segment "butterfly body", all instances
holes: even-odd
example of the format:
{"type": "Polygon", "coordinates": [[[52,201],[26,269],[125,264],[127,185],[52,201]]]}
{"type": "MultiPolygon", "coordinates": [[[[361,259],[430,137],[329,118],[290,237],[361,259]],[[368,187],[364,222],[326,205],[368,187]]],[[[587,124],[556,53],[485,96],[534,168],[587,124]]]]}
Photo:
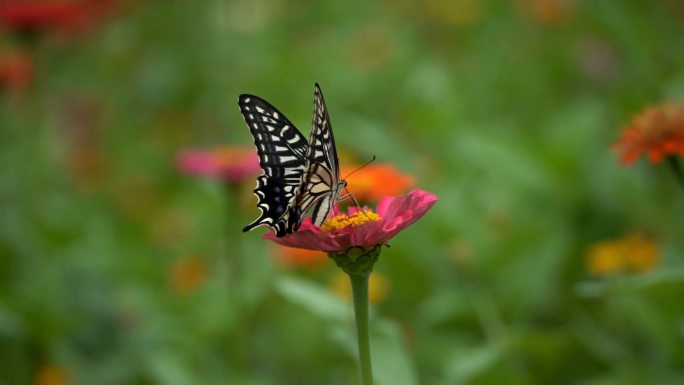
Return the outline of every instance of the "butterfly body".
{"type": "Polygon", "coordinates": [[[253,137],[263,173],[257,180],[257,185],[254,192],[258,200],[257,206],[261,211],[261,215],[242,230],[247,231],[259,226],[265,225],[274,229],[276,235],[280,237],[298,230],[307,212],[312,208],[312,223],[319,227],[324,221],[346,186],[346,182],[339,179],[339,165],[329,117],[320,87],[316,83],[314,95],[314,113],[311,134],[308,141],[290,121],[272,105],[259,97],[244,94],[239,97],[240,109],[253,137]]]}

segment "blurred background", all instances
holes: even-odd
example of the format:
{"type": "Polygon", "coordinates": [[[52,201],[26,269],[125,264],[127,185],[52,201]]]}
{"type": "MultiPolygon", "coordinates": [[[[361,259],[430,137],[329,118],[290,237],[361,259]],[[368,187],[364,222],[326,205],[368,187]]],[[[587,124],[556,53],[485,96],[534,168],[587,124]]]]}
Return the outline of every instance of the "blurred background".
{"type": "Polygon", "coordinates": [[[322,84],[343,165],[352,168],[376,155],[377,162],[349,180],[351,190],[372,207],[380,196],[421,188],[440,196],[433,210],[384,249],[373,277],[372,350],[378,385],[517,384],[684,384],[684,191],[666,167],[643,160],[624,168],[611,146],[634,115],[647,106],[684,97],[684,5],[681,1],[497,0],[356,1],[205,0],[4,0],[0,2],[0,385],[236,384],[357,384],[355,333],[347,283],[326,255],[283,249],[261,238],[264,227],[243,235],[241,228],[257,217],[253,141],[237,107],[237,95],[250,92],[275,104],[307,137],[310,127],[314,81],[322,84]]]}

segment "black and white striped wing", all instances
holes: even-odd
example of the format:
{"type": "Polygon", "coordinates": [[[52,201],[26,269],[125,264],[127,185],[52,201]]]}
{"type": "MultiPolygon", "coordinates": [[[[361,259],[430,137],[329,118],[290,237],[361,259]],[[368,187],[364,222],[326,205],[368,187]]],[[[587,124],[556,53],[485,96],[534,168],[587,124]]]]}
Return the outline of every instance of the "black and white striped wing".
{"type": "Polygon", "coordinates": [[[252,134],[259,158],[263,174],[257,180],[257,185],[254,192],[258,200],[257,207],[261,210],[261,214],[255,221],[244,227],[243,231],[248,231],[258,226],[266,225],[274,229],[278,238],[293,230],[290,221],[291,208],[296,204],[299,188],[302,182],[302,176],[308,164],[308,143],[306,139],[286,117],[273,106],[261,98],[251,95],[240,95],[239,100],[240,110],[252,134]]]}
{"type": "Polygon", "coordinates": [[[323,95],[318,84],[315,84],[314,109],[312,126],[307,157],[308,161],[308,166],[303,176],[302,182],[297,199],[297,203],[293,208],[293,213],[290,220],[295,224],[295,229],[298,228],[306,212],[313,206],[312,223],[317,226],[321,225],[326,219],[341,191],[346,186],[345,182],[339,180],[339,165],[337,153],[329,116],[323,95]]]}

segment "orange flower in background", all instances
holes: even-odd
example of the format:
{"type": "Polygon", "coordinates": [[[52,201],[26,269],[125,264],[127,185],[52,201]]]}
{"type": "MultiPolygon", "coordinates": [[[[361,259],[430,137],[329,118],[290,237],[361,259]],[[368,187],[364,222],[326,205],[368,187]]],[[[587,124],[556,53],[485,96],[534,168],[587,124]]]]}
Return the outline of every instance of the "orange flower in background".
{"type": "Polygon", "coordinates": [[[649,160],[655,164],[661,162],[665,156],[684,156],[684,102],[670,102],[660,105],[650,106],[635,116],[628,126],[624,127],[620,139],[613,145],[614,149],[620,153],[620,160],[622,164],[627,165],[631,164],[643,154],[647,155],[649,160]]]}
{"type": "Polygon", "coordinates": [[[550,24],[559,23],[570,21],[575,17],[575,0],[516,0],[517,4],[524,14],[526,14],[529,18],[538,23],[550,24]]]}
{"type": "Polygon", "coordinates": [[[328,258],[325,253],[320,251],[297,248],[278,246],[275,253],[277,259],[282,263],[286,265],[315,269],[319,268],[327,262],[328,258]]]}
{"type": "Polygon", "coordinates": [[[34,385],[66,385],[71,383],[70,376],[67,370],[60,366],[53,364],[46,364],[39,368],[34,379],[34,385]]]}
{"type": "Polygon", "coordinates": [[[168,280],[170,286],[173,291],[179,294],[187,294],[199,288],[204,282],[206,278],[206,265],[200,258],[192,256],[179,259],[173,263],[169,271],[168,280]]]}
{"type": "Polygon", "coordinates": [[[587,270],[594,275],[599,276],[606,276],[627,271],[638,273],[648,272],[656,268],[659,263],[659,249],[654,240],[642,234],[630,234],[623,237],[598,242],[590,246],[587,250],[587,270]]]}
{"type": "Polygon", "coordinates": [[[253,146],[223,146],[221,147],[205,150],[187,150],[180,152],[177,158],[177,167],[183,172],[192,175],[203,176],[224,181],[231,183],[239,183],[247,180],[251,180],[261,173],[258,156],[253,146]]]}
{"type": "Polygon", "coordinates": [[[638,273],[652,271],[659,263],[659,251],[658,247],[653,240],[643,235],[631,235],[622,239],[622,246],[625,251],[625,264],[630,270],[638,273]]]}
{"type": "MultiPolygon", "coordinates": [[[[414,186],[415,180],[413,176],[401,173],[391,164],[383,163],[385,164],[371,164],[363,168],[356,171],[347,178],[348,188],[360,202],[374,202],[384,196],[390,196],[397,195],[414,186]]],[[[343,177],[358,168],[358,166],[342,166],[340,173],[343,177]]]]}
{"type": "Polygon", "coordinates": [[[15,52],[4,53],[0,54],[0,87],[4,87],[10,89],[24,89],[30,84],[33,78],[33,59],[27,54],[20,51],[13,51],[15,52]]]}
{"type": "MultiPolygon", "coordinates": [[[[375,272],[369,276],[369,302],[372,304],[378,304],[384,301],[388,294],[390,286],[389,281],[385,276],[378,272],[375,272]]],[[[340,271],[334,275],[330,282],[330,287],[335,295],[344,300],[350,302],[352,299],[352,290],[349,278],[346,274],[340,271]]]]}

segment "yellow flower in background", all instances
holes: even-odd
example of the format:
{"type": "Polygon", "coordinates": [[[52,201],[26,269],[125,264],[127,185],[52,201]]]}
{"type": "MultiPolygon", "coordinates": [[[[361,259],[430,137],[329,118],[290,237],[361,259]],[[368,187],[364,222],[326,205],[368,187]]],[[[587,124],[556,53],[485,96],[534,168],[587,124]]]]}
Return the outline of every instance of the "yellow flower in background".
{"type": "Polygon", "coordinates": [[[60,366],[53,364],[45,364],[39,368],[34,379],[34,385],[67,385],[71,383],[70,378],[68,371],[64,368],[60,366]]]}
{"type": "Polygon", "coordinates": [[[594,275],[601,276],[606,276],[623,270],[625,266],[622,256],[622,251],[619,242],[613,241],[602,241],[594,244],[587,250],[587,270],[594,275]]]}
{"type": "MultiPolygon", "coordinates": [[[[369,300],[371,304],[380,304],[386,297],[389,290],[389,281],[385,276],[377,272],[373,272],[370,276],[369,281],[369,300]]],[[[351,285],[349,281],[349,277],[344,273],[340,271],[331,279],[330,286],[334,294],[346,301],[351,301],[352,297],[351,285]]]]}
{"type": "Polygon", "coordinates": [[[647,272],[653,270],[659,264],[659,250],[658,246],[653,239],[642,234],[629,234],[622,237],[598,242],[590,246],[587,250],[586,257],[586,268],[592,274],[598,276],[607,276],[625,271],[629,271],[637,273],[647,272]]]}
{"type": "Polygon", "coordinates": [[[483,3],[477,0],[430,0],[421,5],[426,15],[429,19],[441,21],[445,23],[458,26],[471,25],[475,24],[482,19],[483,9],[483,3]]]}

